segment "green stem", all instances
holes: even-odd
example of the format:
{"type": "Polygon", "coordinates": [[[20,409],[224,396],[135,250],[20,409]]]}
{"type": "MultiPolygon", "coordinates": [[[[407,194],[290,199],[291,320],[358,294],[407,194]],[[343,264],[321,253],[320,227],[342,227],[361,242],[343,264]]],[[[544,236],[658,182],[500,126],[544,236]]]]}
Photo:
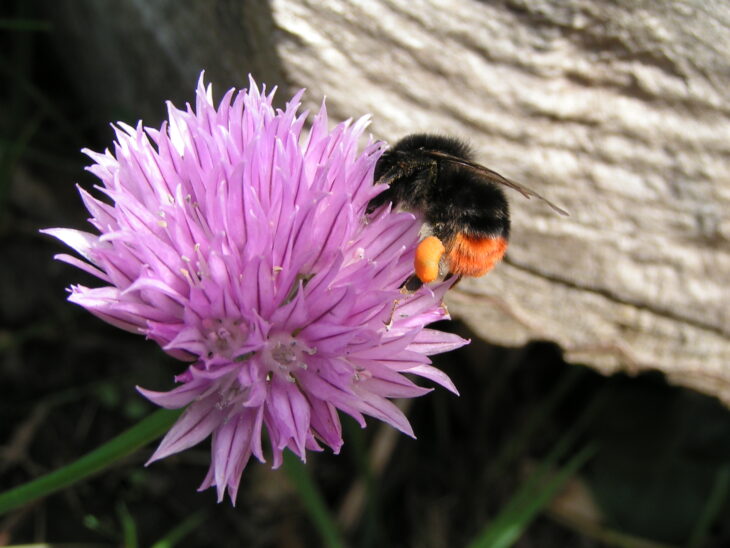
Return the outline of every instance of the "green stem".
{"type": "Polygon", "coordinates": [[[716,473],[716,480],[708,498],[702,513],[687,544],[688,548],[698,548],[705,545],[710,528],[719,515],[722,511],[723,504],[728,495],[730,483],[730,465],[725,465],[716,473]]]}
{"type": "Polygon", "coordinates": [[[468,545],[469,548],[508,548],[516,542],[533,519],[553,498],[556,494],[597,452],[597,445],[590,445],[585,447],[571,458],[569,462],[549,480],[546,471],[537,470],[528,483],[524,485],[513,499],[473,542],[468,545]],[[545,484],[539,487],[532,485],[533,481],[538,483],[547,481],[545,484]]]}
{"type": "Polygon", "coordinates": [[[15,509],[67,487],[105,469],[163,435],[177,419],[182,411],[161,409],[153,413],[125,432],[74,462],[64,467],[25,484],[0,494],[0,515],[15,509]]]}
{"type": "Polygon", "coordinates": [[[171,530],[161,539],[153,544],[151,548],[171,548],[178,544],[184,537],[204,523],[207,516],[207,511],[203,510],[200,510],[182,521],[171,530]]]}
{"type": "Polygon", "coordinates": [[[295,487],[299,495],[322,538],[324,546],[331,548],[344,548],[344,543],[341,538],[337,527],[331,514],[328,509],[322,496],[304,464],[294,455],[287,451],[284,455],[284,468],[295,487]]]}

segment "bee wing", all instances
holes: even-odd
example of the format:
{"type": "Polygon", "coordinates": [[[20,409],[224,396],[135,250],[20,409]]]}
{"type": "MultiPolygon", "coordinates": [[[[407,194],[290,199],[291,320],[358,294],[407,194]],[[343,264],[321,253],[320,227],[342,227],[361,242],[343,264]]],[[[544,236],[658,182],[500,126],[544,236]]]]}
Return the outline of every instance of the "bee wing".
{"type": "Polygon", "coordinates": [[[491,182],[509,187],[519,192],[527,198],[536,197],[544,202],[555,211],[561,215],[568,216],[568,212],[550,201],[536,192],[522,185],[508,179],[496,172],[479,164],[445,153],[433,150],[423,152],[433,157],[463,166],[481,175],[491,182]]]}

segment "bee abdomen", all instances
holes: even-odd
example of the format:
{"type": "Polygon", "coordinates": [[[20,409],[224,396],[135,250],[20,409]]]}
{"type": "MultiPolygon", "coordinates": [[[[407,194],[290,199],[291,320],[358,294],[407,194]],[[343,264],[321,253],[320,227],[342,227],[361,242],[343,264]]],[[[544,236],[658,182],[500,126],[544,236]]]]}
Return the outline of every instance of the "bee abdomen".
{"type": "Polygon", "coordinates": [[[470,236],[464,233],[457,233],[450,247],[447,257],[449,272],[455,275],[462,276],[479,277],[484,275],[492,269],[503,257],[509,244],[504,237],[480,237],[470,236]]]}

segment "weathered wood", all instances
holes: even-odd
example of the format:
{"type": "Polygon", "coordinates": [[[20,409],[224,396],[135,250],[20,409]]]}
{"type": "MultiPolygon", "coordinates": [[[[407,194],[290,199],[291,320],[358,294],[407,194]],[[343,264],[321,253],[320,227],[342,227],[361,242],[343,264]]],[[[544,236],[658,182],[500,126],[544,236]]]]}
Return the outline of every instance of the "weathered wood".
{"type": "MultiPolygon", "coordinates": [[[[568,219],[557,216],[537,201],[512,194],[513,236],[506,263],[484,278],[462,282],[449,298],[450,309],[487,341],[517,346],[535,338],[559,342],[569,359],[606,370],[657,368],[678,382],[730,400],[730,121],[730,5],[720,1],[651,2],[626,0],[460,1],[415,1],[273,0],[269,3],[220,1],[213,3],[118,2],[105,4],[104,18],[97,15],[68,37],[68,52],[92,39],[106,44],[93,52],[118,74],[114,99],[130,105],[168,90],[150,74],[164,74],[180,85],[176,97],[189,94],[198,69],[205,66],[222,87],[241,83],[244,70],[270,82],[309,89],[306,100],[315,109],[324,95],[334,119],[373,113],[372,133],[390,141],[413,131],[431,131],[469,138],[483,163],[540,191],[572,212],[568,219]],[[131,28],[139,23],[142,31],[127,48],[131,28]],[[83,34],[91,27],[98,28],[90,38],[83,34]],[[135,86],[125,85],[124,78],[135,78],[135,86]]],[[[86,63],[85,83],[98,75],[92,63],[86,63]]]]}

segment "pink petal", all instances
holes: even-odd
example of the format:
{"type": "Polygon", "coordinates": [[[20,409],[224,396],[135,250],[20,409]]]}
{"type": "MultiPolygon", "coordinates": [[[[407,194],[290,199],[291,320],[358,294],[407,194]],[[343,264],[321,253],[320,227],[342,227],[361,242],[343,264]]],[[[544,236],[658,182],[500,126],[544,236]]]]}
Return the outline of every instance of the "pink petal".
{"type": "Polygon", "coordinates": [[[216,406],[218,395],[214,394],[207,398],[196,402],[189,406],[160,443],[158,447],[146,464],[148,464],[184,450],[197,444],[206,438],[221,424],[225,417],[224,413],[216,406]]]}

